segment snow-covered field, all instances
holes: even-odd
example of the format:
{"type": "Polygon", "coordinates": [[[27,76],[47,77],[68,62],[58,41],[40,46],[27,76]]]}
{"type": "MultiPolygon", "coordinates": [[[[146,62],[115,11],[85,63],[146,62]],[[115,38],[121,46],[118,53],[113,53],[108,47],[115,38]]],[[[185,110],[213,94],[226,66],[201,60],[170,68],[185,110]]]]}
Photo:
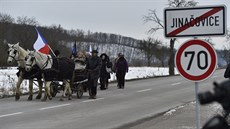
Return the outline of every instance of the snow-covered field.
{"type": "MultiPolygon", "coordinates": [[[[0,97],[4,95],[12,95],[14,94],[17,80],[17,76],[16,75],[17,71],[18,71],[16,67],[9,67],[6,69],[0,69],[0,97]]],[[[126,75],[125,79],[127,80],[143,78],[146,78],[158,76],[164,76],[168,75],[168,68],[154,67],[131,67],[130,66],[129,71],[126,75]]],[[[21,85],[22,92],[24,93],[28,92],[28,80],[24,80],[21,85]]],[[[110,81],[115,81],[116,79],[116,78],[115,74],[111,74],[111,78],[110,81]]],[[[34,91],[38,91],[38,87],[36,86],[34,86],[34,91]]],[[[175,68],[176,75],[178,73],[175,68]]]]}

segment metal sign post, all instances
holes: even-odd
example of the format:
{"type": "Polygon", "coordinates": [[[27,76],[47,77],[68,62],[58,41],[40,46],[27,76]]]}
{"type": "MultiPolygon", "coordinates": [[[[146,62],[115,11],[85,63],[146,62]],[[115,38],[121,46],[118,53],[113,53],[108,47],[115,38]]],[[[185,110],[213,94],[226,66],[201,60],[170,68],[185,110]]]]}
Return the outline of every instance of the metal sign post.
{"type": "MultiPolygon", "coordinates": [[[[226,5],[220,5],[218,6],[211,6],[195,7],[173,8],[165,8],[164,13],[164,32],[166,38],[188,37],[199,36],[222,36],[226,34],[226,5]]],[[[175,56],[175,61],[176,67],[181,76],[190,81],[196,82],[195,83],[196,109],[197,129],[200,129],[200,106],[198,102],[198,96],[197,98],[198,90],[198,82],[210,77],[216,68],[217,62],[217,58],[216,53],[212,46],[208,43],[204,41],[200,40],[194,39],[183,44],[178,50],[175,56]]]]}
{"type": "Polygon", "coordinates": [[[191,81],[195,82],[195,86],[196,106],[196,123],[197,129],[200,129],[200,105],[199,103],[197,93],[198,95],[198,82],[204,80],[208,78],[212,75],[216,68],[217,62],[217,56],[215,51],[213,47],[208,43],[204,41],[195,39],[193,40],[188,41],[182,45],[181,46],[178,50],[175,57],[175,61],[176,67],[181,76],[190,81],[191,81]]]}
{"type": "Polygon", "coordinates": [[[196,103],[196,123],[197,129],[200,129],[200,124],[201,126],[200,121],[200,106],[198,98],[197,94],[198,96],[199,86],[198,82],[195,82],[195,89],[196,103]]]}
{"type": "MultiPolygon", "coordinates": [[[[200,129],[201,125],[200,127],[201,123],[200,108],[200,105],[198,97],[199,87],[199,83],[197,82],[195,82],[195,93],[196,107],[196,125],[197,129],[200,129]]],[[[198,37],[194,37],[194,40],[198,39],[196,38],[198,37]]]]}

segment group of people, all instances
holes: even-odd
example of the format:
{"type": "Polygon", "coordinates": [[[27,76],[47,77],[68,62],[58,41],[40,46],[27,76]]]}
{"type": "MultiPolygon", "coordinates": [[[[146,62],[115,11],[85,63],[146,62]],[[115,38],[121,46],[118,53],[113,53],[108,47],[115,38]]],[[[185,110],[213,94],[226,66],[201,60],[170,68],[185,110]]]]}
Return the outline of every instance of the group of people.
{"type": "Polygon", "coordinates": [[[116,72],[117,82],[118,82],[117,87],[120,89],[124,89],[125,83],[125,75],[128,71],[128,64],[123,54],[119,53],[117,58],[115,59],[113,63],[110,61],[109,57],[106,53],[102,53],[99,57],[98,55],[98,51],[96,50],[92,50],[91,54],[92,55],[88,57],[86,61],[86,68],[85,68],[88,72],[88,81],[89,97],[90,95],[89,99],[96,99],[97,92],[98,78],[100,82],[100,89],[103,90],[107,89],[108,87],[110,77],[111,79],[110,73],[114,72],[115,74],[116,72]]]}

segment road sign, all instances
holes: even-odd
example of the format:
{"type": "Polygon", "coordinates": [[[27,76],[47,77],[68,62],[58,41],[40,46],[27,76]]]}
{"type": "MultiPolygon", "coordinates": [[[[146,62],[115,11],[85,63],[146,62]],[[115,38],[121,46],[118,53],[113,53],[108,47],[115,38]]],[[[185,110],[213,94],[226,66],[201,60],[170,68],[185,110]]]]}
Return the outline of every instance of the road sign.
{"type": "Polygon", "coordinates": [[[165,33],[165,37],[178,37],[199,36],[208,36],[225,35],[226,33],[226,7],[224,6],[210,6],[208,7],[199,7],[179,8],[166,8],[164,11],[164,19],[165,33]]]}
{"type": "Polygon", "coordinates": [[[190,40],[183,44],[178,50],[175,57],[175,62],[178,72],[185,78],[191,81],[198,82],[204,80],[212,75],[212,74],[215,70],[217,65],[217,58],[216,53],[212,46],[208,43],[204,41],[200,40],[190,40]]]}

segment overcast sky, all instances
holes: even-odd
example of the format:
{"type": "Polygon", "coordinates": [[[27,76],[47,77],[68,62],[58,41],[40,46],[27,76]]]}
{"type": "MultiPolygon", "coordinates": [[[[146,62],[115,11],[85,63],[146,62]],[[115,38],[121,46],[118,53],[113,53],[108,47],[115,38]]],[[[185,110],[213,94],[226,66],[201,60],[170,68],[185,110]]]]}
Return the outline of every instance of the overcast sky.
{"type": "MultiPolygon", "coordinates": [[[[149,35],[145,32],[150,28],[151,24],[143,24],[143,15],[147,15],[150,9],[156,9],[158,14],[161,19],[163,19],[163,11],[166,6],[167,8],[168,0],[0,0],[0,12],[8,14],[15,18],[21,16],[34,17],[38,21],[41,26],[49,26],[53,24],[60,24],[63,28],[68,29],[81,29],[85,31],[89,30],[93,32],[102,32],[120,34],[124,36],[132,37],[138,39],[146,39],[149,35]]],[[[230,0],[195,0],[200,6],[217,5],[225,5],[227,8],[230,7],[230,0]]],[[[162,35],[163,35],[163,31],[159,31],[154,37],[159,38],[167,42],[162,35]]],[[[230,9],[227,9],[227,14],[230,15],[230,9]]],[[[230,17],[227,17],[228,24],[230,20],[230,17]]],[[[216,48],[220,48],[220,45],[215,45],[216,48]]],[[[230,27],[229,23],[227,26],[230,27]]],[[[180,39],[178,43],[179,45],[180,39]]]]}

